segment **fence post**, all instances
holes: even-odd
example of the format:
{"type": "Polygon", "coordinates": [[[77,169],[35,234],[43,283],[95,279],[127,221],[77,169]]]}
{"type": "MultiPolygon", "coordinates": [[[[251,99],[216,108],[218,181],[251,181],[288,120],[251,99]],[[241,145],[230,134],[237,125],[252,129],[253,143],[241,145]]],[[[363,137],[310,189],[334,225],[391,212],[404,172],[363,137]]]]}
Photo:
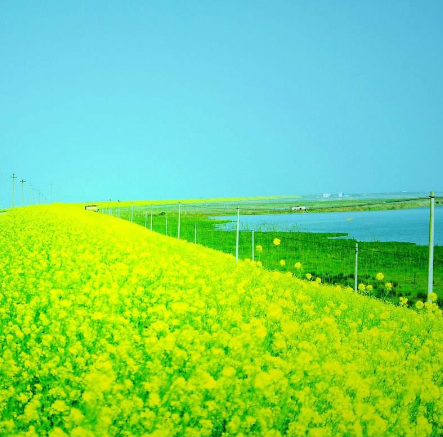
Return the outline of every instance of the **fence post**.
{"type": "Polygon", "coordinates": [[[151,205],[151,214],[150,227],[151,232],[153,229],[153,205],[151,205]]]}
{"type": "Polygon", "coordinates": [[[354,272],[355,279],[354,288],[354,292],[357,292],[358,290],[358,243],[356,243],[355,252],[355,274],[354,272]]]}
{"type": "Polygon", "coordinates": [[[180,238],[180,233],[181,217],[181,204],[179,201],[178,206],[178,237],[178,241],[180,238]]]}
{"type": "Polygon", "coordinates": [[[433,190],[430,193],[430,210],[429,245],[429,259],[428,282],[428,302],[431,302],[430,295],[433,291],[433,276],[434,254],[434,204],[435,200],[433,190]]]}
{"type": "Polygon", "coordinates": [[[165,217],[165,233],[166,237],[168,233],[168,219],[169,218],[165,217]]]}
{"type": "Polygon", "coordinates": [[[240,208],[238,206],[237,209],[237,220],[236,237],[236,262],[238,262],[239,252],[239,212],[240,208]]]}
{"type": "Polygon", "coordinates": [[[197,224],[195,224],[195,239],[194,243],[197,244],[197,224]]]}
{"type": "Polygon", "coordinates": [[[252,261],[256,260],[255,259],[255,246],[254,239],[255,241],[254,234],[254,230],[252,230],[252,261]]]}

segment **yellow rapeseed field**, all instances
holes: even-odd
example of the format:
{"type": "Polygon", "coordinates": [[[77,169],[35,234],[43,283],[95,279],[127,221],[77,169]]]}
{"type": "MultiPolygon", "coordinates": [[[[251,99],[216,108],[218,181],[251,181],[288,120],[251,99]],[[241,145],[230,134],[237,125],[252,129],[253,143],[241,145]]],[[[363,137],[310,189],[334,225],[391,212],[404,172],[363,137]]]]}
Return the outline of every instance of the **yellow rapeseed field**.
{"type": "Polygon", "coordinates": [[[234,257],[156,234],[129,222],[67,206],[17,208],[0,216],[0,436],[100,437],[113,436],[187,437],[212,436],[260,437],[300,436],[321,437],[351,436],[438,436],[443,434],[443,325],[441,312],[390,306],[339,288],[297,279],[290,275],[267,271],[250,261],[235,263],[234,257]]]}

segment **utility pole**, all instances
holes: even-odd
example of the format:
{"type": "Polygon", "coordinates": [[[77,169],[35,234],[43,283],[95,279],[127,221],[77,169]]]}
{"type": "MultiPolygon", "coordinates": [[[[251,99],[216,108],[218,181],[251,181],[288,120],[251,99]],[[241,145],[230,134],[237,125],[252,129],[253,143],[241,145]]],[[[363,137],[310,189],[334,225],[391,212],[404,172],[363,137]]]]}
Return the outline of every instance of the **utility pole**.
{"type": "Polygon", "coordinates": [[[433,291],[433,276],[434,254],[434,201],[435,199],[433,190],[430,194],[430,216],[429,239],[429,258],[428,281],[428,301],[431,302],[430,295],[433,291]]]}
{"type": "Polygon", "coordinates": [[[15,198],[15,179],[18,177],[13,173],[12,177],[11,175],[12,181],[12,208],[14,208],[15,198]]]}
{"type": "Polygon", "coordinates": [[[252,241],[252,261],[255,261],[255,245],[254,230],[252,230],[251,243],[252,241]]]}
{"type": "Polygon", "coordinates": [[[238,262],[239,254],[239,236],[240,218],[239,220],[240,213],[240,209],[241,208],[237,207],[237,217],[236,236],[236,262],[238,262]]]}
{"type": "Polygon", "coordinates": [[[20,182],[22,185],[22,207],[24,207],[24,183],[26,182],[23,178],[20,182]]]}
{"type": "Polygon", "coordinates": [[[354,292],[357,292],[358,290],[358,243],[356,243],[355,250],[355,263],[354,282],[354,292]]]}
{"type": "Polygon", "coordinates": [[[179,201],[178,206],[178,237],[176,238],[180,239],[180,235],[181,221],[181,204],[179,201]]]}

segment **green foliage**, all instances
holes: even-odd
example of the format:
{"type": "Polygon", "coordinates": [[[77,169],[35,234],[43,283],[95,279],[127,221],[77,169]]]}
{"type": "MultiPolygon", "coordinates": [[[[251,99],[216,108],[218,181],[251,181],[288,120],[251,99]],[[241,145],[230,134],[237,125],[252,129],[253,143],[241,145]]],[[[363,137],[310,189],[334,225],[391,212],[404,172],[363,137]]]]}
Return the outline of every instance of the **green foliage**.
{"type": "MultiPolygon", "coordinates": [[[[293,273],[297,277],[304,278],[308,272],[315,278],[320,278],[322,283],[354,287],[355,240],[342,238],[347,234],[331,233],[286,232],[271,231],[269,232],[255,232],[254,246],[260,245],[264,248],[260,254],[255,250],[255,260],[260,260],[266,269],[293,273]],[[283,242],[276,248],[273,243],[274,238],[280,238],[283,242]],[[295,268],[295,263],[301,263],[302,268],[295,268]],[[281,265],[280,260],[285,260],[285,266],[281,265]]],[[[420,300],[426,299],[428,275],[428,250],[426,246],[420,246],[410,243],[384,242],[359,242],[359,264],[358,283],[372,286],[364,293],[398,303],[401,296],[408,297],[410,303],[420,300]],[[378,272],[383,272],[385,280],[380,282],[375,277],[378,272]],[[384,284],[393,284],[390,288],[384,284]]],[[[206,215],[190,210],[181,216],[180,238],[191,242],[195,242],[195,225],[197,225],[197,243],[210,248],[235,255],[236,231],[220,231],[216,227],[224,221],[209,219],[206,215]]],[[[166,235],[166,219],[168,223],[167,235],[176,238],[178,231],[178,213],[167,208],[154,211],[153,217],[153,230],[166,235]]],[[[434,289],[439,296],[443,295],[443,247],[436,246],[435,251],[434,276],[434,289]]],[[[248,231],[240,231],[239,255],[240,259],[252,259],[252,233],[248,231]]],[[[150,229],[150,209],[144,211],[136,210],[133,221],[143,226],[147,224],[150,229]]],[[[121,218],[129,219],[130,210],[126,209],[121,218]]]]}

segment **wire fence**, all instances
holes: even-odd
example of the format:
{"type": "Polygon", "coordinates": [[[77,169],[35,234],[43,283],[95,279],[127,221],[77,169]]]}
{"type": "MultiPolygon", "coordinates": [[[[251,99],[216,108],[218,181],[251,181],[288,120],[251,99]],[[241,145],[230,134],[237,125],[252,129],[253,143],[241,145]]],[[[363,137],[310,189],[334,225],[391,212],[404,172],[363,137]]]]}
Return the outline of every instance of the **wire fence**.
{"type": "MultiPolygon", "coordinates": [[[[306,232],[296,228],[289,229],[276,226],[256,226],[250,219],[257,215],[262,222],[276,214],[286,218],[300,217],[299,213],[283,214],[293,210],[291,206],[280,202],[259,204],[245,201],[238,208],[238,202],[155,205],[103,208],[101,212],[138,224],[158,233],[197,244],[237,256],[241,259],[251,259],[260,263],[267,269],[289,272],[298,277],[308,280],[357,288],[360,293],[398,301],[399,297],[407,297],[410,302],[427,299],[428,290],[429,246],[403,242],[358,241],[358,266],[357,277],[355,269],[357,241],[342,232],[334,232],[334,226],[330,226],[332,232],[306,232]],[[237,232],[237,216],[239,224],[237,232]]],[[[433,287],[437,295],[443,295],[443,247],[436,245],[434,249],[434,276],[433,287]]],[[[346,212],[347,205],[331,206],[321,206],[314,204],[306,212],[315,212],[322,210],[346,212]]],[[[360,203],[362,205],[377,208],[395,207],[401,202],[385,200],[381,202],[360,203]]],[[[429,203],[429,197],[400,200],[423,207],[425,202],[429,203]]],[[[429,232],[429,223],[424,222],[424,233],[429,232]]],[[[436,198],[438,206],[442,198],[436,198]]],[[[327,226],[327,214],[323,215],[327,226]]]]}

